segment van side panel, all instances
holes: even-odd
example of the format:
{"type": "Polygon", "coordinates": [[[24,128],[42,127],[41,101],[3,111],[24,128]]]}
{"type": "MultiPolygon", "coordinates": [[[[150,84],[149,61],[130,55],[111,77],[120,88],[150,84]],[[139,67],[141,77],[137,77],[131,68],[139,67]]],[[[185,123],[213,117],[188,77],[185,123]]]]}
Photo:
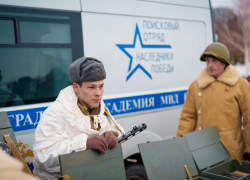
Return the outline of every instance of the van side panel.
{"type": "Polygon", "coordinates": [[[201,54],[207,45],[213,42],[212,30],[209,4],[204,5],[202,8],[161,3],[136,1],[118,1],[109,1],[104,3],[95,1],[82,1],[82,19],[84,46],[85,56],[92,56],[101,60],[104,64],[107,74],[107,78],[105,82],[104,102],[119,123],[125,128],[125,131],[130,131],[133,126],[146,123],[149,129],[129,140],[123,150],[123,156],[126,158],[138,152],[138,148],[136,144],[144,143],[147,141],[156,141],[174,137],[179,123],[179,119],[184,102],[187,88],[192,81],[196,79],[201,70],[205,67],[205,63],[199,60],[201,54]],[[118,2],[124,8],[117,8],[118,2]]]}
{"type": "Polygon", "coordinates": [[[163,0],[165,2],[155,1],[157,0],[151,1],[147,1],[141,0],[143,1],[133,0],[107,0],[103,1],[97,0],[81,0],[82,10],[84,12],[92,12],[105,13],[120,14],[133,15],[153,17],[172,18],[181,19],[179,18],[196,19],[204,19],[204,16],[194,16],[199,12],[203,12],[205,8],[209,10],[209,1],[191,0],[187,1],[185,0],[177,1],[173,0],[169,1],[163,0]],[[188,10],[189,12],[188,16],[185,16],[187,8],[192,8],[188,10]]]}
{"type": "Polygon", "coordinates": [[[81,11],[80,0],[52,0],[41,0],[43,1],[35,0],[1,0],[0,5],[16,6],[25,7],[41,8],[48,9],[66,10],[69,11],[81,11]]]}
{"type": "Polygon", "coordinates": [[[186,6],[190,6],[203,8],[207,8],[209,6],[209,2],[208,1],[192,0],[187,1],[185,0],[181,0],[175,1],[177,0],[142,0],[144,1],[155,2],[159,3],[172,4],[186,6]]]}
{"type": "Polygon", "coordinates": [[[105,81],[105,96],[126,94],[131,92],[136,93],[144,93],[146,90],[148,94],[155,90],[166,92],[168,88],[187,87],[197,77],[200,71],[206,64],[199,60],[201,54],[204,50],[206,46],[206,24],[202,21],[170,19],[154,18],[109,14],[104,14],[83,12],[82,15],[83,36],[85,47],[84,51],[86,56],[92,56],[102,60],[107,72],[107,78],[105,81]]]}

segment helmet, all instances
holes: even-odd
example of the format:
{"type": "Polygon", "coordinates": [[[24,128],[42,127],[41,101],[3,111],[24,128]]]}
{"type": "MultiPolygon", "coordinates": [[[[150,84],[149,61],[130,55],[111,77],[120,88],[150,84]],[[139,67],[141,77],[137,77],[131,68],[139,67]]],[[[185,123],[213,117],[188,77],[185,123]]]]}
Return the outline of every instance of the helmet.
{"type": "Polygon", "coordinates": [[[220,43],[216,42],[211,44],[205,49],[205,50],[203,54],[201,55],[200,59],[201,61],[205,61],[206,56],[207,57],[211,57],[215,58],[224,63],[228,65],[230,65],[230,54],[226,46],[220,43]]]}

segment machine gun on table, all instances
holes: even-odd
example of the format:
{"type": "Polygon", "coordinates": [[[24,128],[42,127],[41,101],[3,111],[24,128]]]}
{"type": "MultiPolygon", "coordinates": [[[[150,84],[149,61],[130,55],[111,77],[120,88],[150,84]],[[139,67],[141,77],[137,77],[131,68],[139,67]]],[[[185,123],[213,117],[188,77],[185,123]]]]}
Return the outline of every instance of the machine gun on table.
{"type": "Polygon", "coordinates": [[[147,125],[145,123],[141,124],[142,125],[136,127],[135,125],[133,128],[133,129],[125,134],[118,138],[118,143],[120,143],[124,142],[138,134],[147,128],[147,125]]]}

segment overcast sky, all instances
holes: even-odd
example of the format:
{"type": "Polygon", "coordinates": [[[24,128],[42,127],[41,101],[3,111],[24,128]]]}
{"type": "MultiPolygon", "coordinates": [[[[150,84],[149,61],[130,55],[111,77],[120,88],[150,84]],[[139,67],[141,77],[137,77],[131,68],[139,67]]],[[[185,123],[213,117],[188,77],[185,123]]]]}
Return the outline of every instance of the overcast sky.
{"type": "Polygon", "coordinates": [[[212,8],[223,7],[233,7],[233,5],[235,0],[211,0],[211,2],[212,8]]]}

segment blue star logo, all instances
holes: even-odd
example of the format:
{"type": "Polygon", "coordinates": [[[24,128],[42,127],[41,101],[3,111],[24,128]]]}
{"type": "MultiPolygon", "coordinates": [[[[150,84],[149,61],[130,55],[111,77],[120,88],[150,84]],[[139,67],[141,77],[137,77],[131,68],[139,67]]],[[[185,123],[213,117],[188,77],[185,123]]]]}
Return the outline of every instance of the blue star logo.
{"type": "Polygon", "coordinates": [[[133,60],[134,59],[132,55],[127,51],[124,49],[136,49],[136,45],[137,46],[141,45],[140,46],[141,49],[156,49],[169,48],[167,49],[173,48],[169,45],[151,45],[143,44],[140,33],[137,23],[136,26],[134,38],[133,44],[116,44],[129,58],[130,60],[128,69],[128,73],[129,73],[126,79],[127,82],[135,72],[139,69],[141,69],[151,80],[152,78],[152,77],[150,73],[139,63],[132,68],[133,60]],[[140,44],[139,45],[135,42],[139,39],[140,44]]]}

